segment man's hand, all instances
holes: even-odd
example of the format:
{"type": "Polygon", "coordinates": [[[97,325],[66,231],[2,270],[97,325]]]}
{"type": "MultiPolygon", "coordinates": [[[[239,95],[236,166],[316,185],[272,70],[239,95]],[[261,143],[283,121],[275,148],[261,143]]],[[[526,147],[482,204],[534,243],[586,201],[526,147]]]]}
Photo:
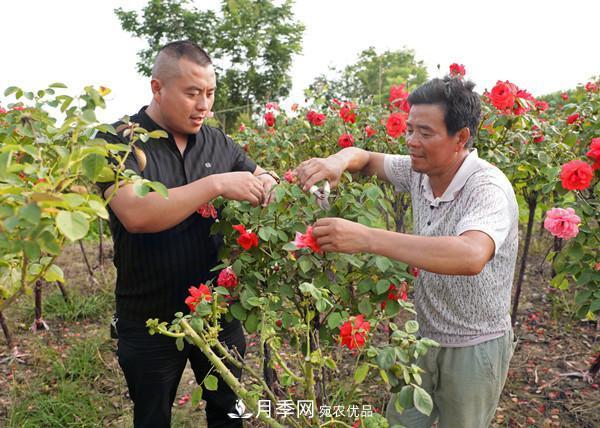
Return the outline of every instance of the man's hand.
{"type": "Polygon", "coordinates": [[[303,162],[295,169],[294,173],[298,178],[300,187],[301,186],[305,192],[313,185],[322,180],[328,180],[333,188],[338,184],[342,175],[345,170],[345,164],[342,158],[335,155],[333,155],[326,158],[313,158],[303,162]]]}
{"type": "Polygon", "coordinates": [[[263,190],[265,197],[263,198],[262,205],[264,207],[268,206],[269,204],[273,202],[275,194],[274,192],[274,188],[277,184],[277,182],[271,175],[267,174],[261,174],[256,177],[262,182],[263,190]]]}
{"type": "Polygon", "coordinates": [[[369,228],[361,224],[338,218],[322,218],[313,224],[313,235],[316,239],[321,249],[325,251],[337,252],[350,254],[362,252],[368,252],[369,228]]]}
{"type": "Polygon", "coordinates": [[[257,206],[262,203],[265,198],[265,194],[263,182],[260,179],[249,172],[230,172],[216,175],[218,179],[219,194],[226,199],[233,200],[250,202],[253,206],[257,206]]]}

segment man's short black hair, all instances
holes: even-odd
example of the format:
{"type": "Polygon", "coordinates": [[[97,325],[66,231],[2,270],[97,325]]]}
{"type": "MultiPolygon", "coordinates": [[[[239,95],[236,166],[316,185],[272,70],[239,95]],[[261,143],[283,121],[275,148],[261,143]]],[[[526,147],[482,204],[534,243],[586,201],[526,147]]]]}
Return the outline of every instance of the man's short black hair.
{"type": "Polygon", "coordinates": [[[212,64],[212,60],[206,51],[194,42],[182,40],[169,43],[162,47],[159,51],[155,60],[152,72],[152,76],[155,78],[167,79],[178,74],[178,62],[182,57],[205,68],[212,64]]]}
{"type": "Polygon", "coordinates": [[[444,121],[447,129],[448,135],[453,136],[461,129],[465,127],[469,127],[471,136],[467,143],[467,147],[471,147],[475,138],[479,124],[481,115],[481,103],[479,94],[473,91],[475,84],[470,81],[464,81],[458,78],[447,76],[442,79],[436,78],[429,81],[416,89],[409,95],[408,99],[409,105],[430,104],[436,104],[441,106],[444,110],[444,121]]]}

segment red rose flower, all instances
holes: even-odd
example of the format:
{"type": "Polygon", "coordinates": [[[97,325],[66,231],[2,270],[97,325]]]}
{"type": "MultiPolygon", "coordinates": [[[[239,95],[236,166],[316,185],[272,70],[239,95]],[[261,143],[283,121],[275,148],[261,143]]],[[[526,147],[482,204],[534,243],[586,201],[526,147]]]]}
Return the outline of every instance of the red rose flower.
{"type": "Polygon", "coordinates": [[[590,145],[590,149],[586,154],[586,156],[591,159],[594,160],[594,165],[593,163],[592,168],[595,170],[600,169],[600,138],[593,138],[590,145]]]}
{"type": "Polygon", "coordinates": [[[325,120],[326,118],[325,114],[319,113],[312,110],[311,110],[307,113],[306,117],[307,119],[312,125],[317,126],[322,126],[325,124],[325,120]]]}
{"type": "Polygon", "coordinates": [[[12,110],[17,111],[21,111],[25,110],[25,107],[20,105],[18,106],[16,106],[12,107],[12,110]]]}
{"type": "Polygon", "coordinates": [[[387,132],[391,137],[396,138],[402,135],[406,131],[407,127],[404,115],[401,113],[394,113],[389,116],[387,121],[386,128],[387,132]]]}
{"type": "Polygon", "coordinates": [[[276,120],[275,116],[272,112],[268,111],[270,112],[265,113],[264,118],[265,122],[268,127],[273,127],[275,124],[276,120]]]}
{"type": "Polygon", "coordinates": [[[367,125],[365,128],[365,130],[367,137],[370,137],[376,134],[377,132],[376,130],[371,127],[372,126],[367,125]]]}
{"type": "Polygon", "coordinates": [[[596,92],[598,89],[598,87],[596,83],[592,82],[587,82],[585,86],[585,90],[589,92],[596,92]]]}
{"type": "Polygon", "coordinates": [[[190,295],[185,300],[186,305],[188,306],[191,312],[194,312],[197,304],[203,302],[212,302],[212,295],[209,287],[204,284],[200,284],[198,288],[193,286],[189,288],[190,295]]]}
{"type": "Polygon", "coordinates": [[[489,98],[491,102],[498,110],[503,111],[509,110],[513,108],[515,102],[517,91],[518,91],[516,86],[508,81],[504,82],[498,81],[496,85],[492,89],[491,93],[489,94],[489,98]]]}
{"type": "Polygon", "coordinates": [[[226,288],[231,289],[235,288],[238,284],[238,279],[235,273],[231,267],[227,267],[220,272],[217,280],[217,284],[226,288]]]}
{"type": "Polygon", "coordinates": [[[313,235],[313,226],[308,226],[305,234],[301,234],[300,232],[296,232],[296,236],[293,242],[297,249],[304,248],[310,248],[313,252],[320,253],[321,250],[316,240],[313,235]]]}
{"type": "Polygon", "coordinates": [[[236,225],[232,226],[234,230],[239,231],[240,235],[237,240],[237,242],[244,250],[248,250],[253,247],[258,247],[259,242],[258,237],[255,233],[247,231],[244,226],[240,224],[241,225],[236,225]]]}
{"type": "Polygon", "coordinates": [[[389,93],[389,99],[390,105],[397,108],[401,108],[408,98],[409,94],[405,89],[404,83],[399,85],[391,85],[389,93]]]}
{"type": "Polygon", "coordinates": [[[356,121],[356,115],[353,109],[357,106],[355,104],[350,102],[346,102],[342,107],[340,110],[339,115],[345,123],[355,123],[356,121]]]}
{"type": "Polygon", "coordinates": [[[547,110],[549,106],[547,102],[539,100],[536,100],[535,103],[535,108],[539,111],[545,111],[547,110]]]}
{"type": "Polygon", "coordinates": [[[466,73],[465,67],[461,64],[454,63],[450,65],[449,69],[450,73],[450,76],[462,78],[466,73]]]}
{"type": "Polygon", "coordinates": [[[284,175],[284,179],[289,183],[293,183],[296,179],[291,169],[289,170],[287,170],[284,175]]]}
{"type": "Polygon", "coordinates": [[[201,216],[205,218],[209,218],[211,217],[215,219],[217,218],[218,214],[213,204],[209,203],[202,205],[197,211],[201,216]]]}
{"type": "Polygon", "coordinates": [[[369,322],[364,320],[363,314],[353,317],[348,321],[343,324],[340,328],[340,337],[341,345],[351,349],[362,348],[364,345],[371,327],[369,322]]]}
{"type": "Polygon", "coordinates": [[[584,161],[578,160],[573,160],[563,165],[560,176],[563,188],[570,190],[582,190],[588,188],[593,178],[594,173],[592,167],[584,161]]]}
{"type": "Polygon", "coordinates": [[[239,131],[238,129],[239,132],[244,132],[246,129],[245,125],[242,122],[239,127],[239,131]]]}
{"type": "Polygon", "coordinates": [[[569,116],[568,116],[566,120],[567,124],[572,124],[576,122],[579,118],[580,117],[579,113],[575,113],[569,116]]]}
{"type": "Polygon", "coordinates": [[[566,101],[567,100],[569,99],[569,94],[565,92],[564,92],[560,94],[561,98],[566,101]]]}
{"type": "Polygon", "coordinates": [[[343,134],[339,137],[338,142],[338,146],[345,148],[350,147],[354,145],[354,137],[350,134],[343,134]]]}
{"type": "Polygon", "coordinates": [[[7,112],[5,109],[0,107],[0,114],[6,114],[7,112]]]}

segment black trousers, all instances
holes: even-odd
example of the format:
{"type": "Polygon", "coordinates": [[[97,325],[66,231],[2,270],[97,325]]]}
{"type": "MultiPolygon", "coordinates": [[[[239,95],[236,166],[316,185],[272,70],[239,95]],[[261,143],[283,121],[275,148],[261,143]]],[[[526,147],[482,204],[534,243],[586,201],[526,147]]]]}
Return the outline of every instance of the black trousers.
{"type": "MultiPolygon", "coordinates": [[[[150,336],[144,322],[118,319],[116,326],[118,338],[117,357],[126,379],[130,396],[134,403],[134,427],[139,428],[161,428],[170,427],[171,411],[181,377],[187,361],[189,359],[197,382],[202,382],[212,365],[197,347],[185,342],[184,351],[178,351],[175,344],[175,339],[157,334],[150,336]]],[[[212,374],[219,378],[217,391],[203,390],[203,399],[207,402],[206,411],[209,428],[239,428],[243,426],[240,419],[230,419],[226,413],[235,412],[236,395],[214,370],[212,374]]],[[[242,355],[244,355],[246,344],[240,321],[235,320],[231,323],[224,323],[218,339],[229,347],[235,346],[242,355]]],[[[241,370],[232,366],[228,366],[236,377],[241,378],[241,370]]]]}

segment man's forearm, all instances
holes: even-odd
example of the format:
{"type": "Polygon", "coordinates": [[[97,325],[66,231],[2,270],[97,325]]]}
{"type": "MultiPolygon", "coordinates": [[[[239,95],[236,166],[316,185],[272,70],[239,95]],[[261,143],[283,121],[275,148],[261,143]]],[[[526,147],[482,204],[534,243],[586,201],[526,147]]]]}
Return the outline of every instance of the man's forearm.
{"type": "Polygon", "coordinates": [[[151,192],[142,198],[133,195],[132,184],[120,189],[111,202],[111,207],[128,231],[132,233],[154,233],[166,230],[180,223],[188,217],[202,205],[219,196],[221,192],[215,174],[182,186],[169,189],[168,199],[155,192],[151,192]],[[135,196],[135,203],[124,203],[123,198],[130,198],[135,196]]]}
{"type": "Polygon", "coordinates": [[[343,169],[352,173],[358,172],[363,175],[370,176],[379,174],[377,162],[375,160],[376,153],[353,147],[346,148],[330,156],[331,157],[338,160],[342,163],[343,169]]]}
{"type": "Polygon", "coordinates": [[[371,228],[366,228],[364,252],[375,254],[395,259],[430,272],[448,275],[474,275],[479,274],[489,259],[489,252],[482,248],[476,237],[475,241],[471,236],[420,236],[393,232],[381,229],[371,228]]]}

